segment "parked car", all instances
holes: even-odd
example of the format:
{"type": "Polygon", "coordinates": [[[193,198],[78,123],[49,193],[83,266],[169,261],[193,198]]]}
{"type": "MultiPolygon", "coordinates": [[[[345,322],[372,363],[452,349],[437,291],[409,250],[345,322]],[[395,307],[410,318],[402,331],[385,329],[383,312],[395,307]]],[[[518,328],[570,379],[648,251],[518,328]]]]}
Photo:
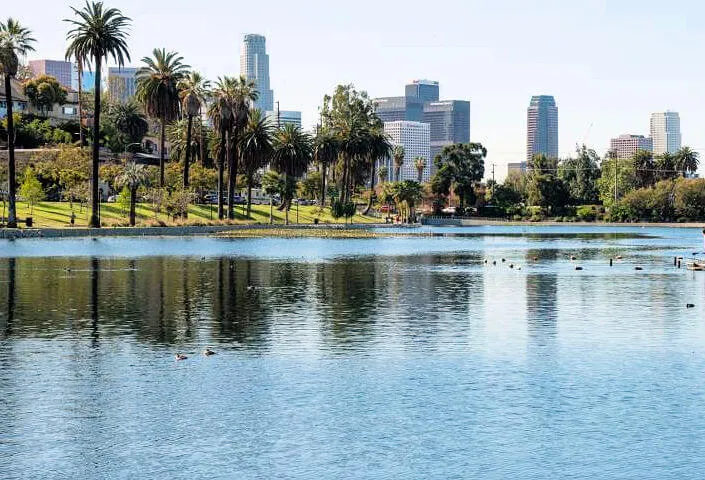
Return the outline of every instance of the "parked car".
{"type": "Polygon", "coordinates": [[[107,201],[109,203],[115,203],[117,200],[117,196],[115,195],[110,195],[112,196],[108,196],[107,201]]]}
{"type": "Polygon", "coordinates": [[[456,212],[456,207],[447,207],[443,209],[442,208],[441,212],[447,214],[455,214],[456,212]]]}

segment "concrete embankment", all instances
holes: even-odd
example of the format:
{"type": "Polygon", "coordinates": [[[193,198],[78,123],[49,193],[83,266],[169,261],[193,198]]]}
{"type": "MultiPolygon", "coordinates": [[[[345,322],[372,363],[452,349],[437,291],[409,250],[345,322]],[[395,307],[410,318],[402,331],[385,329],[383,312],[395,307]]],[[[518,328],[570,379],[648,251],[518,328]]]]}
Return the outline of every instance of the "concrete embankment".
{"type": "Polygon", "coordinates": [[[261,229],[265,236],[268,229],[312,229],[325,230],[348,229],[397,228],[401,225],[381,224],[367,224],[335,225],[331,224],[319,225],[258,225],[244,224],[242,225],[188,226],[156,227],[123,227],[94,229],[84,228],[46,228],[0,229],[0,239],[47,238],[105,237],[124,236],[180,236],[207,235],[231,231],[261,229]]]}

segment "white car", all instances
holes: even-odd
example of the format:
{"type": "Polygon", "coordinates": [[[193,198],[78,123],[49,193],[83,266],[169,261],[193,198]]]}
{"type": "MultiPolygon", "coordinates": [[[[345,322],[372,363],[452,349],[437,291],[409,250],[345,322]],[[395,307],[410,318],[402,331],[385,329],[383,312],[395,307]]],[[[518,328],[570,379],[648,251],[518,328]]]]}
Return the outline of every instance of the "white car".
{"type": "Polygon", "coordinates": [[[456,207],[447,207],[441,210],[442,213],[451,214],[455,214],[456,212],[456,207]]]}

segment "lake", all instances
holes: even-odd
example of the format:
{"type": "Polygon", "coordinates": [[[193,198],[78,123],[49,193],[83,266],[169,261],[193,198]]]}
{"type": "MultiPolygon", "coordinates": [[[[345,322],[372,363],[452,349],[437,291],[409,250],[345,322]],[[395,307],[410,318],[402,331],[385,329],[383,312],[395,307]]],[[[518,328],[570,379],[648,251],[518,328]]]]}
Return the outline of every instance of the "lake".
{"type": "Polygon", "coordinates": [[[703,251],[702,233],[697,229],[609,227],[514,227],[420,228],[411,236],[359,239],[298,239],[132,238],[0,240],[0,478],[241,478],[245,479],[378,478],[443,479],[565,478],[702,479],[705,461],[705,273],[675,268],[673,258],[703,251]],[[210,358],[200,354],[207,346],[218,353],[210,358]],[[177,363],[176,352],[190,357],[177,363]]]}

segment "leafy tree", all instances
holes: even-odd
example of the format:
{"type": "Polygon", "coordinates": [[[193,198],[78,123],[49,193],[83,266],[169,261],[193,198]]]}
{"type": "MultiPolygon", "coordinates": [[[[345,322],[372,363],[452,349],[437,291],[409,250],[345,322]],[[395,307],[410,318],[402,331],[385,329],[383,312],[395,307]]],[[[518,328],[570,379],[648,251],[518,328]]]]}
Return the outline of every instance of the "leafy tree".
{"type": "Polygon", "coordinates": [[[190,67],[183,63],[183,58],[175,52],[167,52],[163,49],[155,48],[152,53],[154,57],[143,57],[142,62],[146,65],[137,71],[136,78],[137,85],[136,92],[137,97],[144,107],[149,117],[160,120],[160,186],[164,186],[164,169],[166,134],[166,125],[177,119],[180,112],[180,102],[178,84],[185,78],[190,67]]]}
{"type": "Polygon", "coordinates": [[[643,188],[653,186],[656,180],[654,169],[655,166],[652,152],[644,150],[638,150],[632,158],[632,160],[634,167],[636,184],[636,188],[643,188]]]}
{"type": "Polygon", "coordinates": [[[102,62],[110,57],[121,68],[130,58],[127,43],[127,29],[131,21],[116,8],[104,9],[103,2],[87,2],[82,10],[71,7],[78,19],[65,19],[73,28],[68,32],[67,37],[70,43],[66,53],[66,58],[74,58],[83,65],[90,66],[94,62],[95,82],[93,117],[93,134],[91,184],[91,214],[89,226],[95,228],[100,228],[98,184],[99,180],[99,148],[101,105],[102,62]]]}
{"type": "Polygon", "coordinates": [[[558,176],[563,182],[567,188],[573,203],[582,205],[589,204],[594,204],[598,202],[599,196],[597,188],[597,180],[600,176],[599,162],[599,158],[595,151],[583,145],[576,149],[577,158],[569,158],[560,162],[558,169],[558,176]]]}
{"type": "Polygon", "coordinates": [[[367,215],[372,208],[375,194],[376,166],[379,161],[388,158],[391,154],[393,148],[388,136],[384,132],[382,123],[378,121],[378,124],[367,130],[366,141],[367,149],[366,147],[365,157],[368,163],[370,171],[370,190],[368,204],[362,214],[367,215]]]}
{"type": "Polygon", "coordinates": [[[615,198],[618,199],[627,194],[636,188],[637,182],[634,163],[629,160],[617,159],[613,154],[609,153],[607,157],[602,161],[601,168],[601,176],[597,183],[600,199],[605,206],[610,207],[615,203],[615,198]]]}
{"type": "Polygon", "coordinates": [[[139,187],[147,183],[148,179],[148,175],[144,166],[131,162],[126,165],[122,173],[116,178],[115,182],[117,186],[127,188],[129,191],[130,196],[129,215],[129,222],[130,226],[135,226],[136,220],[136,207],[137,191],[139,187]]]}
{"type": "Polygon", "coordinates": [[[387,182],[389,175],[389,171],[388,167],[384,166],[380,166],[378,173],[378,177],[381,184],[387,182]]]}
{"type": "Polygon", "coordinates": [[[33,210],[34,206],[45,198],[45,194],[43,188],[34,171],[31,167],[27,167],[24,174],[24,178],[20,188],[20,195],[29,206],[30,210],[30,214],[33,214],[33,210]]]}
{"type": "Polygon", "coordinates": [[[67,96],[67,90],[58,81],[55,77],[48,75],[41,75],[26,82],[23,86],[23,91],[32,105],[36,108],[46,117],[47,112],[52,110],[54,105],[62,105],[66,102],[67,96]]]}
{"type": "Polygon", "coordinates": [[[311,137],[307,134],[301,131],[299,127],[291,124],[287,124],[276,133],[274,139],[274,151],[271,164],[273,169],[284,175],[285,190],[282,197],[285,212],[286,224],[289,224],[288,214],[295,189],[295,179],[303,175],[312,161],[313,153],[313,142],[311,137]]]}
{"type": "Polygon", "coordinates": [[[663,180],[670,180],[675,179],[678,175],[676,168],[676,156],[670,153],[666,152],[654,158],[655,177],[657,182],[663,180]]]}
{"type": "Polygon", "coordinates": [[[406,205],[405,216],[409,222],[414,221],[415,217],[415,207],[418,202],[422,200],[423,196],[423,186],[418,182],[406,180],[405,181],[395,182],[393,185],[393,192],[395,203],[399,206],[406,205]]]}
{"type": "Polygon", "coordinates": [[[441,197],[447,197],[452,189],[459,198],[459,210],[464,212],[466,204],[472,204],[476,201],[475,186],[482,178],[484,174],[484,161],[488,151],[479,143],[468,143],[466,144],[455,144],[444,147],[434,160],[437,171],[431,181],[431,188],[433,193],[441,197]]]}
{"type": "Polygon", "coordinates": [[[266,166],[270,158],[274,151],[272,143],[273,137],[273,130],[272,126],[268,120],[258,109],[254,109],[250,115],[246,126],[240,138],[240,148],[242,164],[242,170],[245,175],[247,194],[247,207],[246,214],[248,218],[251,216],[251,194],[255,181],[256,176],[258,171],[266,166]]]}
{"type": "Polygon", "coordinates": [[[531,171],[541,174],[551,174],[555,175],[557,171],[558,164],[558,160],[553,158],[549,158],[544,154],[537,154],[532,157],[531,163],[531,171]]]}
{"type": "Polygon", "coordinates": [[[552,174],[542,174],[537,172],[533,172],[529,177],[528,190],[528,201],[530,205],[539,206],[546,209],[551,213],[557,213],[564,209],[570,202],[570,195],[564,182],[559,178],[552,174]]]}
{"type": "Polygon", "coordinates": [[[88,183],[90,178],[90,157],[88,152],[76,146],[70,146],[61,146],[58,153],[54,159],[38,162],[37,166],[39,173],[57,183],[61,190],[61,196],[69,201],[73,211],[73,200],[82,200],[83,195],[87,190],[88,183]]]}
{"type": "Polygon", "coordinates": [[[217,171],[214,169],[205,167],[199,164],[195,164],[192,168],[190,174],[190,185],[198,194],[200,198],[203,198],[204,192],[213,191],[217,185],[217,171]]]}
{"type": "Polygon", "coordinates": [[[705,219],[705,179],[678,179],[676,184],[674,200],[675,217],[693,220],[700,220],[705,219]]]}
{"type": "Polygon", "coordinates": [[[139,106],[132,101],[126,103],[116,102],[108,105],[106,111],[106,125],[108,128],[108,137],[112,132],[112,137],[109,142],[109,146],[114,153],[121,153],[129,148],[132,151],[139,151],[139,145],[149,130],[149,125],[139,106]]]}
{"type": "Polygon", "coordinates": [[[308,173],[305,178],[300,181],[298,185],[298,193],[301,198],[310,199],[315,199],[319,198],[321,186],[321,173],[313,171],[308,173]]]}
{"type": "Polygon", "coordinates": [[[273,200],[275,195],[283,196],[286,188],[284,176],[274,171],[270,170],[265,173],[262,178],[262,187],[265,193],[270,196],[270,211],[269,224],[273,223],[273,200]]]}
{"type": "Polygon", "coordinates": [[[7,227],[17,229],[16,204],[16,176],[14,126],[12,83],[12,79],[17,75],[19,66],[19,58],[34,50],[33,44],[37,41],[31,37],[31,31],[12,18],[8,18],[6,22],[0,22],[0,71],[4,78],[4,87],[6,103],[6,130],[8,134],[8,215],[7,227]]]}

